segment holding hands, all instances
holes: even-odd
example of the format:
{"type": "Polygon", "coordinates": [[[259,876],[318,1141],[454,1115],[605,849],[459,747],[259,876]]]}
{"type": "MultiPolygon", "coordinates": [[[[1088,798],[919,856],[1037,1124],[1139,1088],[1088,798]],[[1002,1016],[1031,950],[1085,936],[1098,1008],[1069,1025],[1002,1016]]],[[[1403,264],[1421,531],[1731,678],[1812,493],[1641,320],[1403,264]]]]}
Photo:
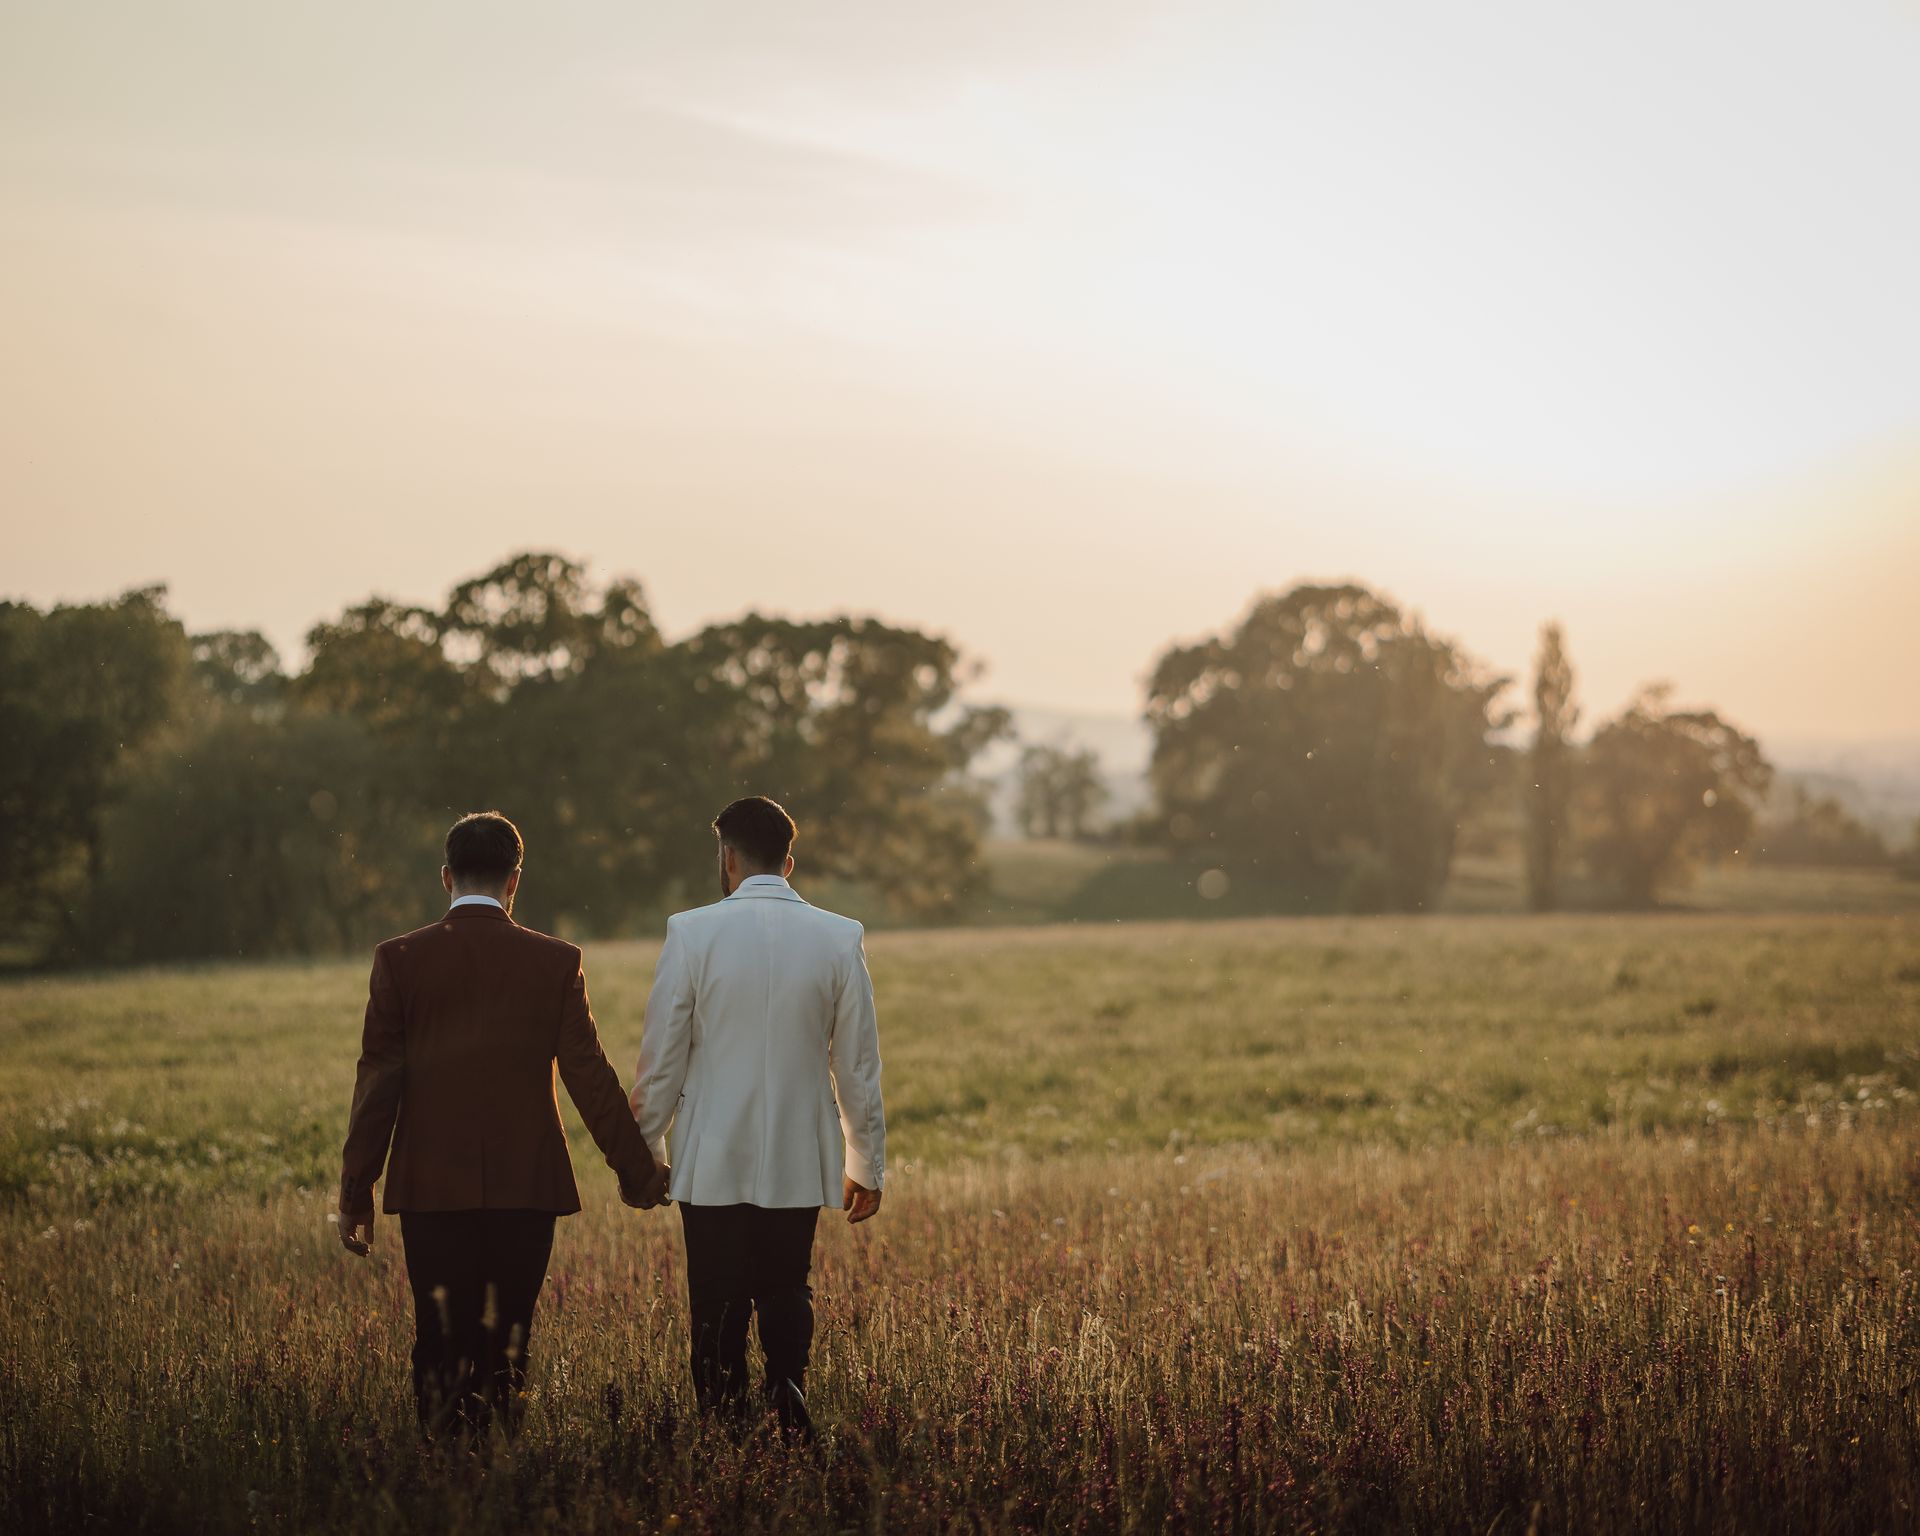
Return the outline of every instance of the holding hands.
{"type": "MultiPolygon", "coordinates": [[[[666,1206],[671,1203],[667,1193],[672,1169],[664,1163],[656,1163],[644,1179],[636,1183],[622,1178],[619,1185],[622,1201],[630,1207],[642,1210],[666,1206]]],[[[352,1254],[364,1258],[369,1256],[375,1221],[375,1208],[371,1205],[360,1211],[337,1210],[329,1219],[335,1223],[343,1247],[352,1254]]]]}
{"type": "Polygon", "coordinates": [[[671,1203],[667,1193],[672,1169],[663,1162],[656,1162],[648,1176],[636,1186],[623,1178],[620,1182],[621,1199],[629,1207],[642,1210],[664,1206],[671,1203]]]}

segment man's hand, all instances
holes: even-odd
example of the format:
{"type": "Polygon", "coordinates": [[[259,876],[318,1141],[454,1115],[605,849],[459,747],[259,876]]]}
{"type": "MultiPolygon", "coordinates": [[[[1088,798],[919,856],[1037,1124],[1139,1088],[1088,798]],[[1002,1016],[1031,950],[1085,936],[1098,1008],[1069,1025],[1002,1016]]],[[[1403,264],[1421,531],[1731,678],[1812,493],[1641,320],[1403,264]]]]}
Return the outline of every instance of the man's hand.
{"type": "Polygon", "coordinates": [[[336,1216],[339,1234],[344,1247],[350,1252],[361,1257],[368,1257],[375,1221],[375,1210],[370,1206],[359,1212],[339,1211],[336,1216]]]}
{"type": "Polygon", "coordinates": [[[644,1210],[670,1204],[667,1194],[671,1175],[670,1166],[664,1163],[656,1163],[651,1174],[639,1186],[630,1188],[625,1180],[621,1180],[620,1191],[623,1202],[632,1208],[644,1210]]]}
{"type": "Polygon", "coordinates": [[[847,1211],[849,1224],[858,1224],[876,1215],[881,1205],[882,1191],[875,1189],[868,1189],[854,1181],[851,1177],[845,1177],[843,1192],[843,1209],[847,1211]]]}

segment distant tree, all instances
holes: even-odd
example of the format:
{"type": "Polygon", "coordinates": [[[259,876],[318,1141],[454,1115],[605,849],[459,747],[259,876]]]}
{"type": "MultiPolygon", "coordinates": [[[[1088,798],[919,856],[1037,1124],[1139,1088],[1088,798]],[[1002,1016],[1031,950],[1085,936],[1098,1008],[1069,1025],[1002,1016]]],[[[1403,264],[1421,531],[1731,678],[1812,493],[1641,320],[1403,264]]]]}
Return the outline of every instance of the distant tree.
{"type": "Polygon", "coordinates": [[[0,721],[8,745],[0,775],[0,910],[62,934],[62,954],[106,960],[307,951],[358,945],[433,911],[438,840],[455,814],[492,804],[510,812],[529,839],[528,867],[517,910],[538,927],[606,933],[711,890],[711,816],[738,793],[772,792],[800,816],[807,869],[864,883],[910,916],[950,911],[978,881],[985,803],[967,769],[1008,727],[1006,712],[958,702],[968,665],[946,639],[847,615],[808,623],[752,615],[668,645],[632,580],[598,584],[566,557],[530,550],[456,585],[438,609],[372,598],[311,629],[307,666],[288,677],[264,636],[228,630],[187,638],[154,591],[51,614],[0,604],[0,721]]]}
{"type": "Polygon", "coordinates": [[[192,673],[205,695],[220,703],[251,709],[269,708],[280,701],[287,683],[276,648],[258,631],[215,631],[191,637],[192,673]]]}
{"type": "Polygon", "coordinates": [[[1539,912],[1558,906],[1562,850],[1568,838],[1573,772],[1573,750],[1569,740],[1580,713],[1573,702],[1573,675],[1560,624],[1553,621],[1543,626],[1535,662],[1533,689],[1535,729],[1528,761],[1527,800],[1527,869],[1530,907],[1539,912]]]}
{"type": "Polygon", "coordinates": [[[1150,774],[1167,839],[1175,850],[1231,865],[1320,880],[1363,872],[1370,889],[1365,902],[1411,911],[1429,905],[1446,879],[1462,815],[1489,790],[1495,765],[1487,736],[1505,720],[1494,711],[1507,679],[1491,676],[1449,642],[1435,638],[1391,603],[1360,586],[1303,586],[1259,601],[1232,632],[1162,654],[1150,680],[1146,716],[1155,738],[1150,774]]]}
{"type": "Polygon", "coordinates": [[[480,663],[500,697],[524,682],[557,679],[579,673],[595,655],[637,648],[642,654],[657,652],[663,645],[637,584],[620,580],[597,595],[581,565],[555,553],[529,552],[511,557],[500,565],[455,587],[437,626],[452,655],[480,663]]]}
{"type": "Polygon", "coordinates": [[[1089,748],[1074,748],[1064,744],[1032,744],[1023,749],[1017,767],[1016,815],[1026,837],[1081,837],[1086,836],[1093,818],[1109,796],[1100,774],[1098,755],[1089,748]]]}
{"type": "Polygon", "coordinates": [[[280,719],[228,707],[193,720],[144,755],[140,771],[106,817],[103,868],[83,907],[76,952],[92,962],[116,962],[307,953],[365,944],[416,925],[435,908],[434,874],[442,828],[386,782],[387,751],[360,724],[342,717],[303,711],[280,719]]]}
{"type": "Polygon", "coordinates": [[[1896,864],[1896,871],[1902,879],[1920,880],[1920,820],[1916,820],[1913,828],[1909,845],[1899,857],[1896,864]]]}
{"type": "MultiPolygon", "coordinates": [[[[982,794],[965,773],[974,758],[1009,729],[1005,710],[958,705],[955,695],[966,674],[960,653],[944,638],[851,616],[806,622],[752,615],[708,628],[683,644],[706,689],[721,691],[729,716],[725,732],[731,748],[723,779],[730,794],[766,793],[788,805],[802,827],[801,855],[812,870],[873,885],[897,911],[921,917],[950,911],[978,884],[982,794]]],[[[710,844],[702,843],[701,862],[711,861],[710,844]]]]}
{"type": "Polygon", "coordinates": [[[1754,855],[1758,862],[1836,867],[1885,865],[1891,858],[1883,836],[1851,815],[1835,797],[1815,797],[1802,785],[1795,784],[1784,813],[1767,815],[1754,834],[1754,855]]]}
{"type": "Polygon", "coordinates": [[[43,613],[26,604],[0,603],[0,774],[0,906],[10,926],[43,935],[70,928],[73,913],[101,869],[104,817],[124,785],[126,764],[178,708],[191,659],[184,630],[164,609],[165,588],[134,589],[109,602],[56,607],[43,613]]]}
{"type": "Polygon", "coordinates": [[[394,746],[428,745],[443,751],[452,744],[455,727],[489,697],[485,683],[448,653],[445,617],[429,610],[374,598],[347,610],[338,620],[317,624],[308,632],[309,665],[293,684],[291,692],[300,705],[357,719],[394,746]]]}
{"type": "Polygon", "coordinates": [[[1587,865],[1631,906],[1649,906],[1661,890],[1685,880],[1698,860],[1731,854],[1749,846],[1757,807],[1770,785],[1772,772],[1757,742],[1709,710],[1673,711],[1669,707],[1670,688],[1660,684],[1643,690],[1618,717],[1600,727],[1586,750],[1581,777],[1583,841],[1587,865]]]}

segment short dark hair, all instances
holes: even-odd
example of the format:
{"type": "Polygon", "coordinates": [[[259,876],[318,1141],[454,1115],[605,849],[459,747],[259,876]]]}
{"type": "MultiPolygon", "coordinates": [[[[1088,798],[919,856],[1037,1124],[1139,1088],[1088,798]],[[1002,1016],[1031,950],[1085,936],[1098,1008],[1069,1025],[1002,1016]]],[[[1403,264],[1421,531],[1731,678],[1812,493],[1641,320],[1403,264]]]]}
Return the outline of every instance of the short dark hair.
{"type": "Polygon", "coordinates": [[[524,855],[523,839],[512,821],[498,811],[484,811],[462,816],[449,831],[445,843],[445,862],[458,882],[501,883],[521,867],[524,855]]]}
{"type": "Polygon", "coordinates": [[[721,841],[758,867],[764,869],[778,869],[789,855],[797,833],[796,823],[781,805],[766,796],[752,796],[733,801],[721,811],[711,824],[721,841]]]}

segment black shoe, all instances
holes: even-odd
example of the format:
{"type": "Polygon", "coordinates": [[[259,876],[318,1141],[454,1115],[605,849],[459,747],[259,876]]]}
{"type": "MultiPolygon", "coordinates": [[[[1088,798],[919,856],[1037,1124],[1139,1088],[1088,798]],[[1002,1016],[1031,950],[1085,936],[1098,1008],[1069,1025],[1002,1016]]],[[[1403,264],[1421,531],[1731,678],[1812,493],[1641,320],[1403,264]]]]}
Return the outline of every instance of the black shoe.
{"type": "Polygon", "coordinates": [[[815,1429],[807,1409],[804,1394],[798,1385],[790,1380],[783,1380],[770,1387],[767,1394],[767,1407],[777,1420],[782,1438],[790,1444],[809,1445],[815,1441],[815,1429]]]}

